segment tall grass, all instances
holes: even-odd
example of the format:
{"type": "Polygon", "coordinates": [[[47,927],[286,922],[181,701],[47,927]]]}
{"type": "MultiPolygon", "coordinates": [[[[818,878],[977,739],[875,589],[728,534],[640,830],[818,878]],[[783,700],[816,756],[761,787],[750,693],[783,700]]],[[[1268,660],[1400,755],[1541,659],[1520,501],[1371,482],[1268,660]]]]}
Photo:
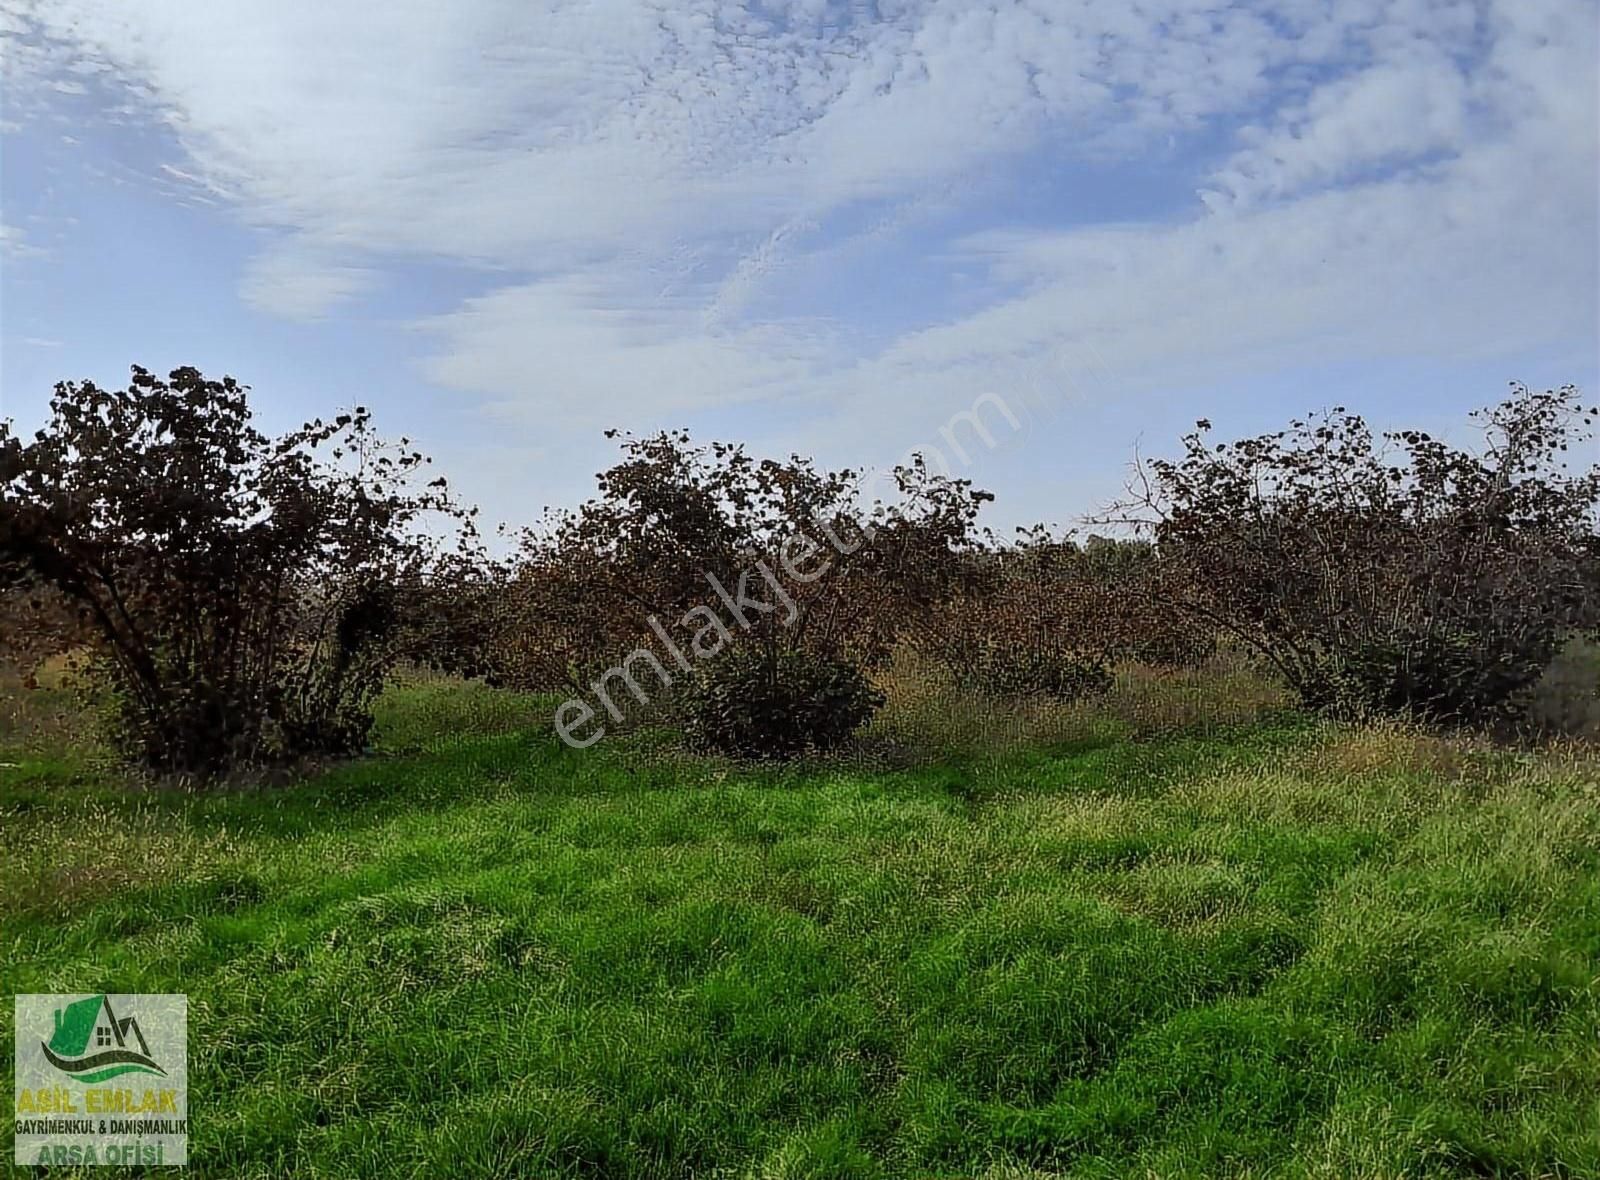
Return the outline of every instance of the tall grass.
{"type": "Polygon", "coordinates": [[[981,730],[945,701],[900,697],[882,723],[949,749],[1000,732],[983,757],[751,767],[664,754],[647,733],[575,753],[532,724],[539,703],[436,682],[408,682],[383,701],[378,758],[335,766],[292,788],[187,796],[51,777],[33,760],[0,775],[0,909],[9,990],[183,991],[189,994],[193,1172],[209,1176],[1022,1177],[1403,1177],[1600,1176],[1600,763],[1588,746],[1522,753],[1390,727],[1348,728],[1291,721],[1243,686],[1202,698],[1132,674],[1111,701],[1028,718],[1014,731],[981,730]]]}
{"type": "Polygon", "coordinates": [[[1291,703],[1285,691],[1241,658],[1223,655],[1199,668],[1164,671],[1132,663],[1118,666],[1109,692],[1069,703],[1040,698],[994,698],[962,689],[936,665],[906,650],[880,679],[889,701],[869,736],[889,742],[928,759],[952,753],[968,757],[999,755],[1030,747],[1187,733],[1214,735],[1282,713],[1291,703]]]}

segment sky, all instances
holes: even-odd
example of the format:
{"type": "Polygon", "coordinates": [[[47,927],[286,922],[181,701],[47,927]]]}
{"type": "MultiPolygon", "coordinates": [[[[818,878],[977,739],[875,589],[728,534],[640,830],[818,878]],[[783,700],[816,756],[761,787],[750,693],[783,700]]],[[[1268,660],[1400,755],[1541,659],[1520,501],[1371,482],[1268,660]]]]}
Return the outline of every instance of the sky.
{"type": "Polygon", "coordinates": [[[1304,411],[1344,404],[1382,426],[1422,426],[1466,441],[1465,411],[1498,400],[1509,381],[1600,388],[1600,0],[957,0],[393,0],[382,5],[348,0],[0,0],[0,416],[33,430],[58,379],[122,384],[131,363],[162,371],[187,363],[249,383],[262,425],[281,430],[346,405],[370,405],[385,433],[415,438],[490,521],[530,522],[547,505],[577,503],[616,452],[602,431],[687,425],[698,437],[746,440],[756,451],[883,470],[919,448],[999,496],[988,523],[1068,522],[1117,496],[1133,454],[1164,454],[1199,416],[1226,438],[1273,428],[1304,411]],[[951,420],[977,405],[994,445],[951,420]]]}

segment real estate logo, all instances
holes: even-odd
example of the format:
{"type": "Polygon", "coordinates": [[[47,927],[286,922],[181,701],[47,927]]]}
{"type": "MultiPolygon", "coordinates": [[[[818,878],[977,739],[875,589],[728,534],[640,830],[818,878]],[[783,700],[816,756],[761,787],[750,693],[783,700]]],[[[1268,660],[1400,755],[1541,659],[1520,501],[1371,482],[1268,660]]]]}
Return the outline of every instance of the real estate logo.
{"type": "Polygon", "coordinates": [[[187,997],[183,995],[33,995],[15,997],[15,1162],[25,1165],[170,1165],[187,1163],[187,997]]]}

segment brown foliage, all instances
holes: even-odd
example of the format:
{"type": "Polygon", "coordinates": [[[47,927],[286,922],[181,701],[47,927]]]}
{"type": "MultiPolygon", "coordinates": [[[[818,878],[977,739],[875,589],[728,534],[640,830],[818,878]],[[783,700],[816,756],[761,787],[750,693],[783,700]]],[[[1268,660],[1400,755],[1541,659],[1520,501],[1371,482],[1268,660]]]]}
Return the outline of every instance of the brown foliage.
{"type": "Polygon", "coordinates": [[[8,581],[0,575],[0,666],[8,667],[28,680],[36,667],[44,661],[71,654],[89,641],[89,632],[78,612],[59,592],[18,570],[8,581]]]}
{"type": "Polygon", "coordinates": [[[967,556],[958,590],[930,611],[915,640],[922,653],[942,664],[959,683],[1000,696],[1038,695],[1064,701],[1104,691],[1111,683],[1110,666],[1125,658],[1160,666],[1192,666],[1206,659],[1214,648],[1209,631],[1155,604],[1149,584],[1154,568],[1154,549],[1149,543],[1092,536],[1082,545],[1041,525],[1025,530],[1010,544],[991,543],[967,556]]]}
{"type": "MultiPolygon", "coordinates": [[[[807,683],[838,685],[851,678],[843,669],[880,667],[901,634],[945,594],[986,493],[933,473],[919,460],[896,472],[897,501],[892,505],[862,503],[856,471],[822,471],[806,458],[756,459],[738,444],[695,444],[684,431],[639,437],[613,432],[620,440],[622,460],[598,476],[599,495],[576,510],[554,514],[541,529],[521,533],[519,551],[511,561],[485,564],[459,578],[453,640],[430,645],[459,670],[523,688],[588,690],[600,675],[640,648],[655,651],[668,679],[678,676],[659,627],[693,666],[691,701],[731,700],[705,678],[735,671],[740,682],[765,683],[768,700],[787,699],[777,682],[790,674],[807,683]],[[728,646],[747,653],[734,663],[715,659],[728,646]]],[[[804,745],[774,736],[774,748],[804,745]]]]}
{"type": "Polygon", "coordinates": [[[179,368],[165,381],[136,366],[125,390],[103,390],[91,382],[58,384],[47,425],[26,442],[0,424],[0,566],[13,586],[41,584],[75,609],[93,643],[97,666],[115,695],[124,746],[154,770],[213,775],[245,761],[359,749],[370,725],[369,703],[399,649],[401,610],[408,586],[420,580],[430,549],[410,528],[425,513],[454,511],[440,481],[413,490],[427,459],[405,445],[389,447],[375,437],[365,408],[311,423],[274,441],[252,428],[245,388],[230,378],[209,381],[193,368],[179,368]]]}
{"type": "Polygon", "coordinates": [[[1185,439],[1182,459],[1150,462],[1124,514],[1148,526],[1159,552],[1159,596],[1173,608],[1232,635],[1270,661],[1308,706],[1339,713],[1411,714],[1446,722],[1490,722],[1513,716],[1568,635],[1600,623],[1599,467],[1570,472],[1565,461],[1587,440],[1596,412],[1581,407],[1572,388],[1540,393],[1516,385],[1508,401],[1473,415],[1485,438],[1481,452],[1464,451],[1414,429],[1374,437],[1361,418],[1343,411],[1296,421],[1285,431],[1213,446],[1206,441],[1207,422],[1185,439]]]}

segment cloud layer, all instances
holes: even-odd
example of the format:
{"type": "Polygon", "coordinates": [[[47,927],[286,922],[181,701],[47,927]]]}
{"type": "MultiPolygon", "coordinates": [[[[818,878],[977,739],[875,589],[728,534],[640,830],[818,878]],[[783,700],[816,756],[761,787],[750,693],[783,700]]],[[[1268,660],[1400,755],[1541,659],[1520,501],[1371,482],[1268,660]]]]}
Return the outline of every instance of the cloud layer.
{"type": "Polygon", "coordinates": [[[166,171],[277,241],[241,275],[240,295],[259,308],[294,317],[334,315],[345,301],[402,281],[409,261],[478,269],[484,292],[427,317],[429,379],[484,398],[504,416],[613,424],[736,403],[799,405],[843,433],[890,429],[911,404],[937,417],[1006,382],[1069,390],[1092,368],[1099,391],[1121,394],[1347,357],[1505,355],[1550,343],[1592,346],[1596,309],[1597,7],[1591,0],[1158,0],[1131,6],[1088,0],[851,0],[537,0],[419,3],[56,0],[14,10],[7,53],[14,77],[83,90],[167,124],[183,150],[166,171]],[[793,299],[789,278],[827,260],[844,305],[856,274],[900,263],[910,251],[935,289],[966,282],[978,293],[959,306],[931,292],[914,326],[872,332],[873,309],[793,299]],[[1159,220],[1103,222],[1072,213],[1075,169],[1101,176],[1159,160],[1174,193],[1159,220]],[[1015,221],[985,214],[984,201],[1049,176],[1043,211],[1015,221]]]}

